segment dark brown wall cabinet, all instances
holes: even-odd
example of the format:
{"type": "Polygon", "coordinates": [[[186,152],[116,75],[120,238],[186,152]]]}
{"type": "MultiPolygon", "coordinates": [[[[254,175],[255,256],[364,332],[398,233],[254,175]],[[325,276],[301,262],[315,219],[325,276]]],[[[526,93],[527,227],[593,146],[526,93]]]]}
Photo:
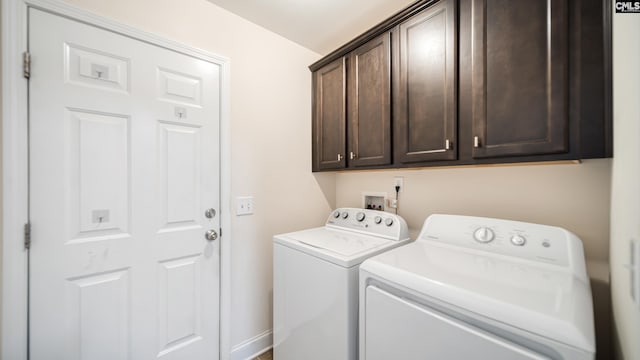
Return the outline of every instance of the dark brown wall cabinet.
{"type": "Polygon", "coordinates": [[[349,167],[384,165],[391,164],[391,116],[390,93],[390,35],[386,33],[355,50],[348,57],[349,66],[347,107],[349,111],[348,128],[349,167]]]}
{"type": "Polygon", "coordinates": [[[314,96],[313,103],[314,110],[313,117],[313,146],[314,170],[332,170],[344,168],[346,164],[345,151],[345,140],[346,110],[345,106],[346,72],[345,60],[340,58],[314,72],[313,77],[314,96]]]}
{"type": "Polygon", "coordinates": [[[570,160],[612,156],[611,83],[611,0],[423,0],[412,4],[364,34],[310,66],[314,78],[313,143],[313,171],[349,168],[376,168],[482,164],[533,161],[570,160]]]}
{"type": "Polygon", "coordinates": [[[567,0],[530,0],[524,1],[502,0],[473,0],[472,5],[472,21],[471,26],[472,46],[471,53],[473,145],[473,158],[561,153],[568,151],[568,110],[567,106],[568,92],[568,25],[567,0]]]}
{"type": "Polygon", "coordinates": [[[313,137],[313,170],[333,170],[348,167],[352,168],[391,165],[391,111],[390,97],[391,88],[391,73],[390,34],[386,33],[373,39],[344,56],[324,66],[313,73],[314,90],[313,137]]]}
{"type": "Polygon", "coordinates": [[[394,94],[395,163],[405,164],[437,160],[456,160],[457,153],[455,145],[457,141],[456,134],[457,125],[456,104],[456,63],[457,33],[455,0],[445,0],[413,16],[399,25],[394,32],[394,94]]]}

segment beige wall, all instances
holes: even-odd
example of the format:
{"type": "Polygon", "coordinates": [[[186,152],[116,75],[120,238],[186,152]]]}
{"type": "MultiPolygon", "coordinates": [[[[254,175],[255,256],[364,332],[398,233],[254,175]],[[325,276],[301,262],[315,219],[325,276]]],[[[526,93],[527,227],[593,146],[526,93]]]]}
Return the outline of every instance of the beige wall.
{"type": "Polygon", "coordinates": [[[610,159],[588,160],[580,164],[557,164],[451,168],[438,168],[417,170],[344,173],[338,174],[336,182],[338,206],[361,206],[362,191],[387,192],[390,197],[394,195],[394,176],[404,176],[404,190],[399,197],[399,214],[405,218],[413,234],[419,231],[425,218],[434,213],[446,213],[503,218],[559,226],[576,233],[583,241],[587,259],[607,263],[609,242],[610,159]]]}
{"type": "Polygon", "coordinates": [[[619,359],[640,359],[640,304],[634,304],[630,296],[630,273],[623,265],[629,263],[629,245],[632,240],[640,244],[640,145],[638,141],[640,134],[640,14],[614,14],[614,31],[613,53],[614,75],[614,151],[615,155],[612,173],[611,244],[610,260],[611,264],[611,283],[616,339],[619,359]]]}
{"type": "Polygon", "coordinates": [[[232,197],[249,195],[254,196],[255,215],[232,218],[231,248],[232,258],[232,325],[231,344],[236,345],[271,329],[272,249],[272,238],[274,234],[321,224],[330,210],[335,183],[329,174],[317,177],[311,174],[311,117],[311,78],[307,66],[318,59],[319,55],[236,16],[204,0],[110,0],[67,0],[70,3],[115,20],[173,40],[231,58],[231,165],[232,197]]]}

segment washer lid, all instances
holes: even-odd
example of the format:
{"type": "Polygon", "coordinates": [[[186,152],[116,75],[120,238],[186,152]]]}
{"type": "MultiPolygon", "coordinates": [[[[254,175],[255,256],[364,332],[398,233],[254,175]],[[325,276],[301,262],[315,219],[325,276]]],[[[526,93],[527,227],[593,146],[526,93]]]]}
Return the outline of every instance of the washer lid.
{"type": "Polygon", "coordinates": [[[396,241],[378,237],[324,227],[320,227],[291,233],[277,235],[273,238],[275,242],[294,248],[314,256],[320,257],[324,259],[344,267],[350,267],[361,263],[366,257],[371,256],[391,247],[394,247],[406,243],[406,241],[396,241]]]}
{"type": "Polygon", "coordinates": [[[595,351],[592,304],[590,286],[571,273],[552,265],[540,264],[516,258],[490,254],[480,251],[425,241],[418,241],[371,258],[361,264],[361,272],[365,271],[384,282],[388,282],[473,312],[478,314],[576,348],[591,352],[595,351]]]}
{"type": "Polygon", "coordinates": [[[328,229],[322,236],[317,236],[319,232],[315,231],[303,232],[296,234],[296,240],[301,243],[311,246],[329,251],[347,257],[353,256],[388,243],[387,239],[378,238],[364,235],[350,233],[342,231],[328,229]]]}

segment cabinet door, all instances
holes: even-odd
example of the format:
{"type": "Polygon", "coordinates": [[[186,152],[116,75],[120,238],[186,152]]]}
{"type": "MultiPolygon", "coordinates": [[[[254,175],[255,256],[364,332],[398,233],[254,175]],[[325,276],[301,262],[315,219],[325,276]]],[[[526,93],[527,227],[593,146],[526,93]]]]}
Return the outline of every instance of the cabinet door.
{"type": "Polygon", "coordinates": [[[349,167],[380,165],[386,165],[391,163],[391,121],[390,93],[391,89],[390,78],[390,34],[386,33],[370,41],[352,52],[349,57],[348,99],[349,119],[348,123],[349,143],[349,167]]]}
{"type": "Polygon", "coordinates": [[[346,75],[345,58],[340,58],[313,73],[314,88],[313,107],[313,171],[345,168],[346,164],[345,153],[346,146],[345,121],[346,116],[345,109],[346,75]]]}
{"type": "Polygon", "coordinates": [[[472,42],[472,86],[473,158],[561,153],[568,151],[568,130],[567,43],[568,31],[567,0],[530,0],[524,1],[502,0],[472,0],[472,42]]]}
{"type": "Polygon", "coordinates": [[[394,46],[394,145],[395,159],[397,163],[408,163],[456,159],[456,63],[457,48],[456,21],[456,0],[443,0],[403,22],[397,28],[397,42],[394,46]]]}

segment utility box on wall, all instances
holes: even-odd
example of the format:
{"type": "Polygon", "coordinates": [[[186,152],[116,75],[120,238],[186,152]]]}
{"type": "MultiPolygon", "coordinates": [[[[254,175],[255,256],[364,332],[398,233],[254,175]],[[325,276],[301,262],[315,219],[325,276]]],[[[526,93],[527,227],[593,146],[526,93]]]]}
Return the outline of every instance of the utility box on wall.
{"type": "Polygon", "coordinates": [[[363,192],[362,197],[363,201],[362,208],[367,209],[371,209],[376,210],[385,211],[385,207],[387,195],[387,193],[381,192],[363,192]]]}

